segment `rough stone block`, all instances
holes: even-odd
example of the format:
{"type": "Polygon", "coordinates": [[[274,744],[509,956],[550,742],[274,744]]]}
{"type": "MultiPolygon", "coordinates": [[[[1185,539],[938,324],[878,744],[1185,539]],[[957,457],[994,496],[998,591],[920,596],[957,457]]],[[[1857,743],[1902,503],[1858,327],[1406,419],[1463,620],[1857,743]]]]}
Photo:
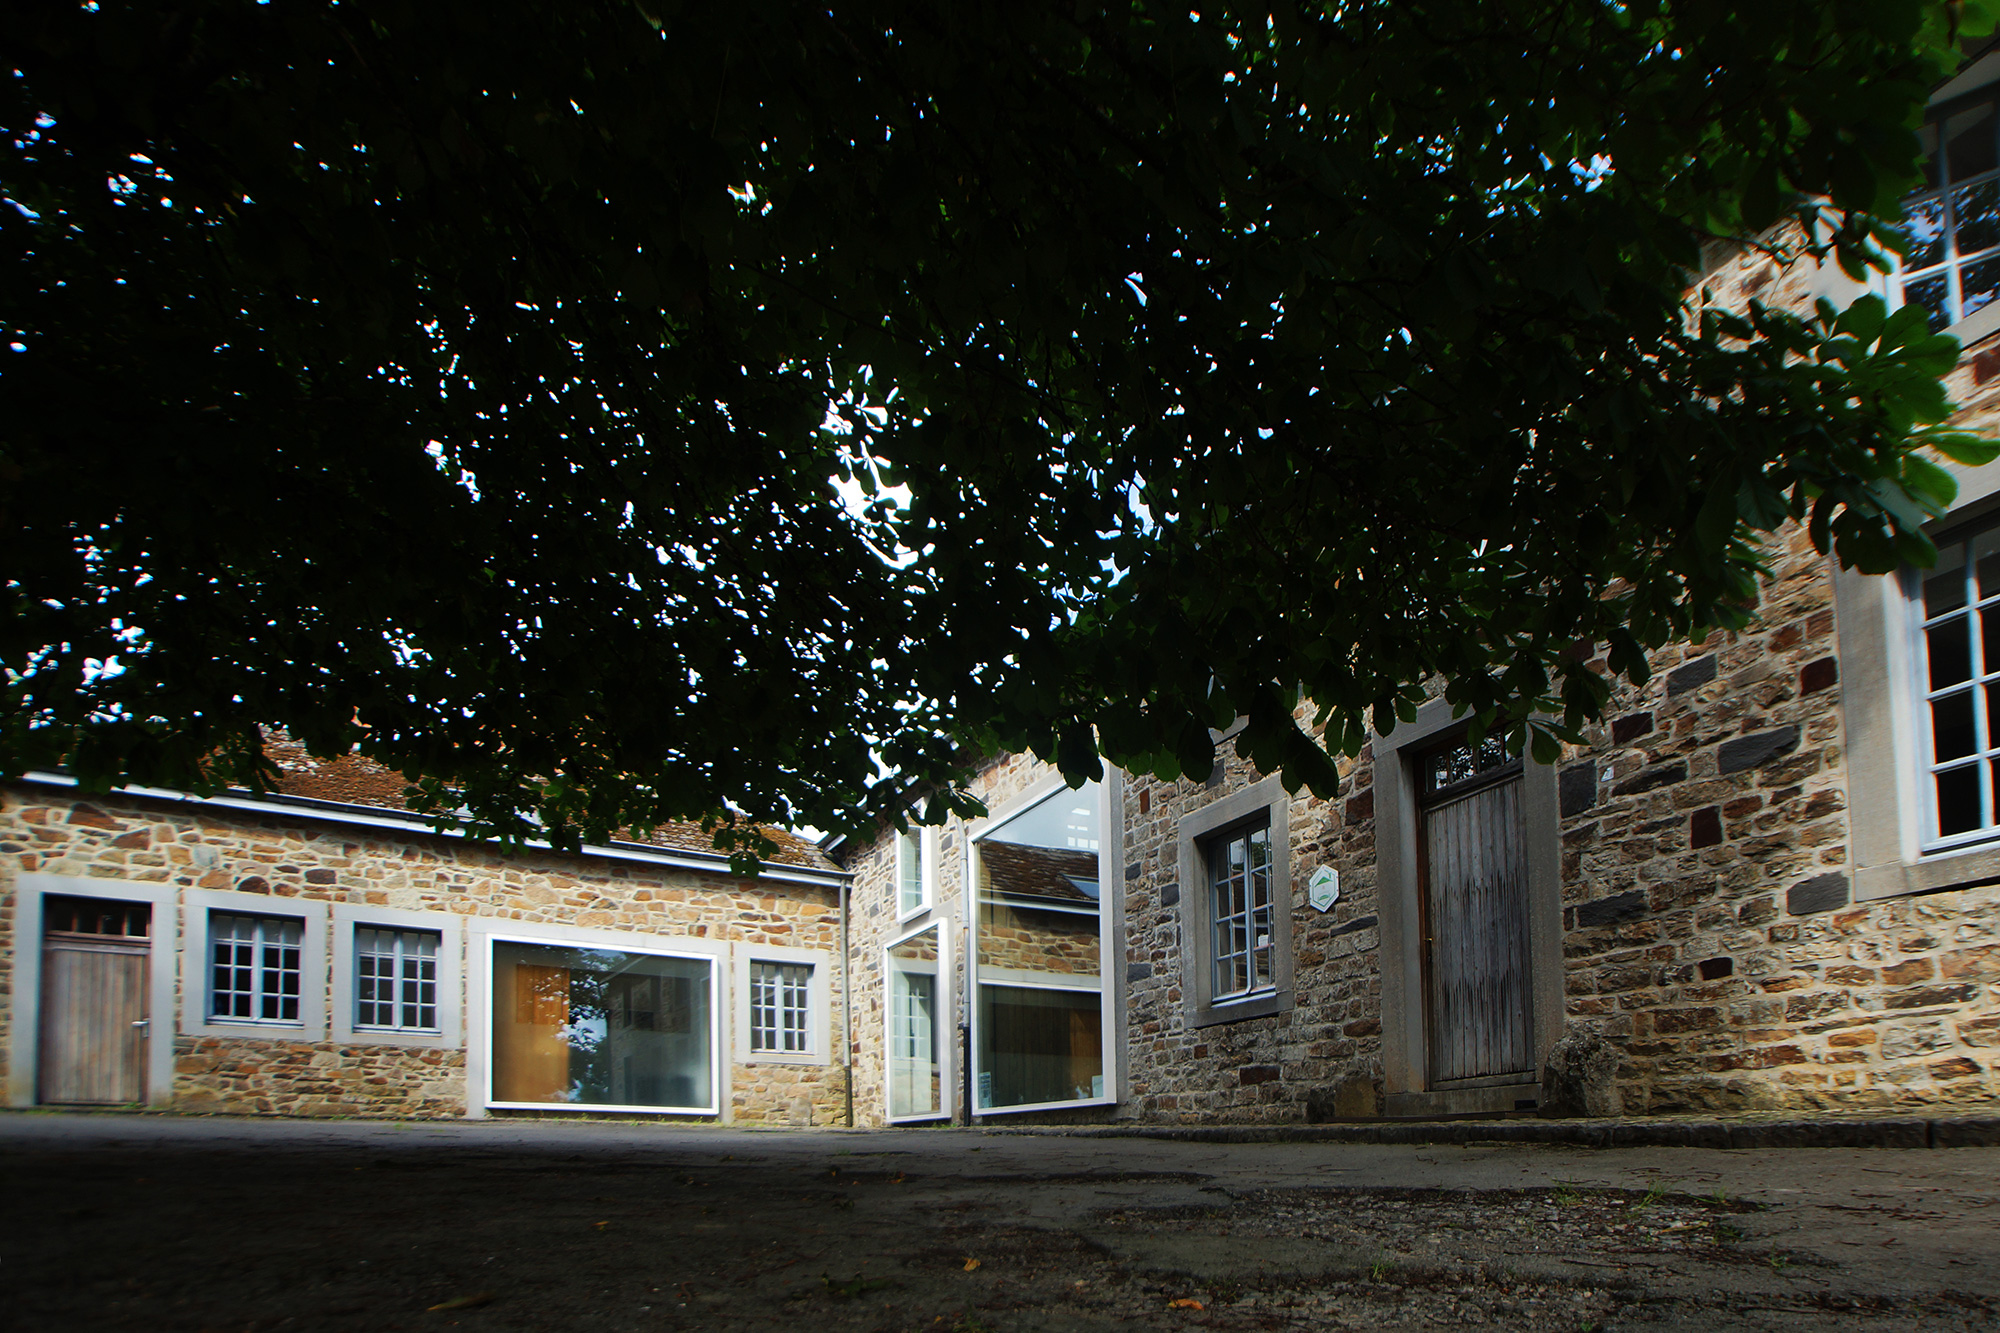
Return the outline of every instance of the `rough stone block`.
{"type": "Polygon", "coordinates": [[[1580,905],[1575,909],[1574,918],[1577,929],[1582,929],[1610,925],[1639,918],[1646,912],[1646,893],[1642,890],[1633,890],[1615,896],[1580,905]]]}
{"type": "Polygon", "coordinates": [[[1796,749],[1799,737],[1799,727],[1790,726],[1736,738],[1722,744],[1718,753],[1718,770],[1724,774],[1750,769],[1796,749]]]}
{"type": "Polygon", "coordinates": [[[1667,692],[1669,698],[1677,697],[1714,680],[1717,673],[1717,660],[1712,653],[1688,663],[1669,674],[1667,692]]]}
{"type": "Polygon", "coordinates": [[[1720,807],[1710,806],[1694,812],[1690,817],[1690,847],[1699,849],[1719,844],[1723,840],[1720,807]]]}
{"type": "Polygon", "coordinates": [[[1830,656],[1816,660],[1800,670],[1800,695],[1809,695],[1831,686],[1838,681],[1838,667],[1836,659],[1830,656]]]}
{"type": "Polygon", "coordinates": [[[1594,806],[1597,792],[1597,775],[1594,763],[1583,763],[1563,770],[1559,778],[1560,814],[1566,818],[1580,814],[1594,806]]]}
{"type": "Polygon", "coordinates": [[[1306,1119],[1308,1123],[1318,1124],[1375,1118],[1380,1115],[1381,1096],[1379,1087],[1373,1080],[1361,1077],[1348,1077],[1328,1087],[1316,1087],[1308,1091],[1306,1101],[1306,1119]]]}
{"type": "Polygon", "coordinates": [[[1837,872],[1817,876],[1794,885],[1787,891],[1786,908],[1791,915],[1800,916],[1830,911],[1847,906],[1850,900],[1850,888],[1847,876],[1837,872]]]}
{"type": "Polygon", "coordinates": [[[1634,795],[1687,780],[1688,772],[1686,763],[1671,763],[1644,770],[1637,775],[1614,786],[1612,794],[1616,796],[1634,795]]]}
{"type": "Polygon", "coordinates": [[[1622,1100],[1615,1081],[1619,1058],[1617,1049],[1594,1029],[1580,1027],[1569,1030],[1551,1047],[1542,1073],[1539,1115],[1550,1118],[1582,1116],[1614,1116],[1622,1113],[1622,1100]]]}
{"type": "Polygon", "coordinates": [[[1612,739],[1614,744],[1626,744],[1653,731],[1654,727],[1652,712],[1638,712],[1615,720],[1612,726],[1612,739]]]}

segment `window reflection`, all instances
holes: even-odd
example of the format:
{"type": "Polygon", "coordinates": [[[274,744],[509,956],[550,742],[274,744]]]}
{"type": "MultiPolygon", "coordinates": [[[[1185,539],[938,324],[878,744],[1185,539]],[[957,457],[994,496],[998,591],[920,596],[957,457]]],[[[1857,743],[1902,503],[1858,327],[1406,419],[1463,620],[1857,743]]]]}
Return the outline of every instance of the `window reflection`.
{"type": "Polygon", "coordinates": [[[492,984],[492,1095],[495,1102],[636,1106],[697,1110],[712,1109],[713,1087],[710,1008],[711,964],[705,960],[496,940],[492,984]]]}
{"type": "Polygon", "coordinates": [[[1904,232],[1908,245],[1897,281],[1902,303],[1925,309],[1931,329],[1942,330],[1979,311],[2000,295],[2000,173],[2000,121],[1992,102],[1984,102],[1928,123],[1920,136],[1926,159],[1926,188],[1905,201],[1904,232]]]}
{"type": "Polygon", "coordinates": [[[1105,1097],[1102,1044],[1102,901],[1098,820],[1099,787],[1094,781],[1075,791],[1061,790],[988,832],[977,848],[977,1104],[981,1110],[1105,1097]]]}

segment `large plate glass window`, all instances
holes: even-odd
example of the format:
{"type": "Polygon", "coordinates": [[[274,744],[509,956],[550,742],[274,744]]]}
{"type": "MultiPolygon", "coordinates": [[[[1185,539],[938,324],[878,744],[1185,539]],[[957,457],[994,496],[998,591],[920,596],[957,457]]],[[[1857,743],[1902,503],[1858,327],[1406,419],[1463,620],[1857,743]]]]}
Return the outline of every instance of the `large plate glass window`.
{"type": "Polygon", "coordinates": [[[595,1106],[714,1113],[713,963],[708,959],[496,939],[492,945],[491,1099],[494,1104],[595,1106]]]}
{"type": "Polygon", "coordinates": [[[1103,1100],[1111,1096],[1106,1061],[1108,1011],[1102,965],[1105,908],[1100,887],[1100,786],[1094,781],[1077,790],[1061,789],[989,829],[976,844],[975,1109],[984,1112],[1103,1100]]]}
{"type": "Polygon", "coordinates": [[[2000,524],[1960,533],[1939,542],[1939,558],[1933,569],[1910,574],[1917,586],[1913,616],[1917,624],[1916,660],[1919,665],[1919,703],[1928,812],[1927,842],[1935,845],[1979,841],[2000,835],[2000,818],[1996,818],[1996,791],[2000,791],[2000,524]]]}
{"type": "Polygon", "coordinates": [[[932,925],[893,944],[886,950],[888,1078],[889,1119],[894,1120],[932,1118],[946,1114],[943,1045],[948,1028],[939,927],[932,925]]]}
{"type": "Polygon", "coordinates": [[[1989,89],[1977,98],[1958,99],[1935,110],[1921,130],[1926,185],[1905,202],[1910,249],[1894,282],[1903,303],[1924,307],[1933,331],[1940,331],[1975,314],[2000,295],[2000,116],[1996,116],[1995,90],[1989,89]]]}

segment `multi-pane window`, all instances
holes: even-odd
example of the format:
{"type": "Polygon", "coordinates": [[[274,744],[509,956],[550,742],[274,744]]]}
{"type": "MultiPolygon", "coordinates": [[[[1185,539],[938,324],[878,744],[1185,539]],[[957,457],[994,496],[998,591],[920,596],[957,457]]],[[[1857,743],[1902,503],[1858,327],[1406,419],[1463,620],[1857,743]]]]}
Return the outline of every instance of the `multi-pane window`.
{"type": "Polygon", "coordinates": [[[752,1051],[785,1054],[807,1054],[810,1050],[808,1022],[812,966],[807,964],[752,961],[750,972],[750,1030],[752,1051]]]}
{"type": "Polygon", "coordinates": [[[300,1023],[302,921],[298,918],[249,916],[217,912],[210,916],[211,981],[209,1014],[212,1021],[293,1024],[300,1023]]]}
{"type": "Polygon", "coordinates": [[[1933,331],[1943,330],[1980,310],[2000,295],[2000,119],[1992,93],[1975,101],[1952,103],[1936,112],[1921,130],[1925,161],[1925,186],[1905,202],[1910,249],[1898,276],[1902,302],[1925,308],[1933,331]]]}
{"type": "Polygon", "coordinates": [[[912,829],[899,834],[896,844],[897,896],[899,916],[909,916],[924,909],[928,904],[928,885],[926,880],[925,841],[922,829],[912,829]]]}
{"type": "Polygon", "coordinates": [[[1262,825],[1224,834],[1208,844],[1209,897],[1212,928],[1212,996],[1217,1000],[1267,989],[1275,985],[1273,953],[1273,868],[1269,825],[1262,825]]]}
{"type": "Polygon", "coordinates": [[[1936,567],[1920,573],[1920,684],[1927,739],[1925,760],[1930,809],[1929,839],[1961,841],[2000,832],[1994,799],[2000,786],[2000,525],[1940,543],[1936,567]]]}
{"type": "Polygon", "coordinates": [[[361,926],[355,932],[356,988],[355,1027],[376,1030],[433,1032],[438,1030],[438,954],[442,936],[437,931],[392,929],[361,926]]]}

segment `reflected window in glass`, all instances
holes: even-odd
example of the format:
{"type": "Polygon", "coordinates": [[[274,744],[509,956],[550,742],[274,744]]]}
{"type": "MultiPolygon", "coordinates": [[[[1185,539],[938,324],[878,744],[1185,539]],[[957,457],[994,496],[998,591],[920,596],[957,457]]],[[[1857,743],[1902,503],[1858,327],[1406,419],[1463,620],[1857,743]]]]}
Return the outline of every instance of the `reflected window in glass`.
{"type": "Polygon", "coordinates": [[[1925,186],[1905,201],[1904,232],[1909,248],[1891,285],[1900,303],[1924,308],[1932,331],[1941,331],[1978,312],[2000,295],[2000,120],[1992,100],[1983,100],[1944,114],[1934,114],[1921,130],[1925,186]]]}

